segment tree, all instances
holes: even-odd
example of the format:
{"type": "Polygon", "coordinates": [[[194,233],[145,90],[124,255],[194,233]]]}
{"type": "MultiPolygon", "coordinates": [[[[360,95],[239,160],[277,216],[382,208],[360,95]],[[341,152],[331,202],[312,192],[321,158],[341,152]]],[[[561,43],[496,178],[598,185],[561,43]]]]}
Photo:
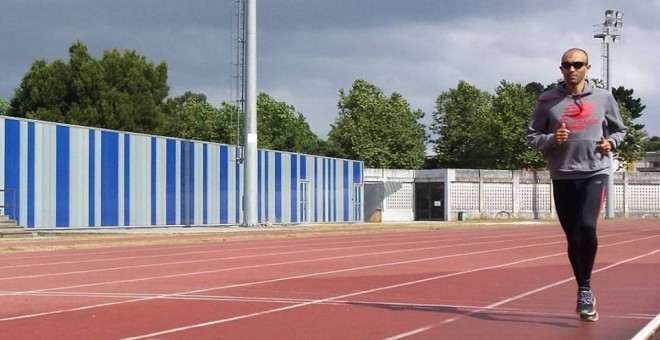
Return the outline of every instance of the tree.
{"type": "Polygon", "coordinates": [[[72,83],[68,65],[58,59],[49,65],[44,59],[40,59],[33,62],[30,69],[23,79],[10,102],[9,115],[24,118],[31,118],[66,123],[72,123],[68,114],[70,108],[68,84],[72,83]]]}
{"type": "Polygon", "coordinates": [[[317,154],[320,150],[320,139],[311,130],[303,115],[297,112],[294,107],[289,105],[284,102],[278,102],[265,93],[259,93],[257,100],[257,126],[258,146],[261,148],[298,153],[317,154]]]}
{"type": "Polygon", "coordinates": [[[328,139],[328,153],[333,156],[364,161],[366,167],[393,169],[420,169],[424,163],[424,157],[426,137],[425,128],[419,121],[425,115],[420,110],[412,111],[407,101],[399,93],[394,93],[388,98],[380,89],[364,80],[356,80],[348,94],[340,88],[340,98],[338,102],[339,116],[331,127],[328,139]]]}
{"type": "MultiPolygon", "coordinates": [[[[167,100],[166,118],[162,130],[163,135],[180,138],[214,142],[235,145],[243,144],[243,129],[244,123],[240,118],[238,108],[234,105],[224,101],[218,109],[214,108],[208,103],[205,95],[191,92],[187,92],[180,96],[167,100]]],[[[292,107],[283,102],[278,102],[265,93],[259,93],[257,102],[258,122],[257,128],[258,144],[260,148],[299,153],[317,154],[321,141],[311,130],[304,117],[292,107]]]]}
{"type": "MultiPolygon", "coordinates": [[[[493,169],[536,169],[545,167],[545,161],[542,155],[528,147],[526,141],[526,133],[530,115],[534,108],[538,90],[538,86],[531,92],[528,85],[524,87],[520,84],[515,84],[502,81],[496,90],[496,94],[493,100],[492,111],[486,116],[485,141],[483,147],[489,156],[486,166],[493,169]]],[[[542,90],[543,86],[537,83],[542,90]]]]}
{"type": "Polygon", "coordinates": [[[647,140],[644,147],[644,151],[649,152],[653,152],[653,151],[657,152],[660,151],[660,136],[653,136],[647,140]]]}
{"type": "Polygon", "coordinates": [[[9,101],[8,101],[3,98],[0,98],[0,115],[8,115],[10,106],[9,101]]]}
{"type": "Polygon", "coordinates": [[[493,97],[488,93],[480,90],[464,81],[460,81],[455,89],[444,92],[438,96],[431,126],[431,131],[439,137],[434,141],[438,160],[441,167],[454,168],[488,168],[488,160],[494,156],[485,149],[486,144],[492,139],[487,136],[486,116],[492,112],[492,105],[493,97]]]}
{"type": "Polygon", "coordinates": [[[437,100],[432,129],[439,137],[436,141],[435,150],[438,155],[438,163],[445,167],[495,169],[545,168],[545,162],[541,154],[528,148],[526,142],[527,125],[537,97],[545,88],[539,83],[530,83],[524,87],[520,84],[509,83],[503,80],[498,87],[494,96],[482,91],[463,81],[459,82],[458,87],[440,95],[437,100]]]}
{"type": "Polygon", "coordinates": [[[645,151],[644,149],[648,135],[643,130],[635,128],[635,124],[632,123],[632,114],[624,104],[623,102],[618,102],[619,110],[625,125],[628,129],[623,140],[616,150],[615,155],[616,159],[622,164],[621,167],[630,167],[636,160],[640,160],[643,156],[645,151]]]}
{"type": "Polygon", "coordinates": [[[59,60],[49,63],[43,59],[35,61],[25,76],[11,101],[10,115],[57,122],[144,133],[156,133],[160,128],[164,107],[163,101],[167,97],[169,89],[167,85],[167,66],[163,61],[158,65],[147,61],[135,51],[127,50],[123,53],[116,50],[105,51],[101,59],[97,60],[90,56],[85,45],[77,41],[69,49],[69,64],[59,60]]]}
{"type": "Polygon", "coordinates": [[[231,121],[236,119],[236,108],[224,102],[219,110],[207,102],[205,96],[187,92],[182,96],[178,97],[168,101],[168,105],[170,113],[166,126],[166,135],[186,139],[227,144],[237,144],[231,121]]]}
{"type": "MultiPolygon", "coordinates": [[[[630,121],[640,118],[642,115],[642,111],[647,107],[644,105],[642,105],[640,98],[633,98],[634,90],[632,89],[627,89],[622,86],[612,89],[612,93],[614,97],[617,102],[622,104],[627,109],[630,114],[630,121]]],[[[642,130],[644,127],[644,125],[634,124],[629,127],[638,130],[642,130]]]]}
{"type": "Polygon", "coordinates": [[[526,91],[536,97],[540,96],[545,90],[548,87],[544,87],[541,83],[535,82],[531,82],[526,85],[525,88],[526,91]]]}
{"type": "Polygon", "coordinates": [[[642,111],[647,107],[641,104],[641,98],[633,98],[634,90],[625,88],[621,86],[612,89],[612,94],[618,103],[622,117],[627,128],[626,135],[620,146],[617,149],[615,154],[617,159],[623,164],[632,164],[643,157],[648,138],[647,132],[643,131],[644,125],[635,123],[634,120],[642,116],[642,111]]]}

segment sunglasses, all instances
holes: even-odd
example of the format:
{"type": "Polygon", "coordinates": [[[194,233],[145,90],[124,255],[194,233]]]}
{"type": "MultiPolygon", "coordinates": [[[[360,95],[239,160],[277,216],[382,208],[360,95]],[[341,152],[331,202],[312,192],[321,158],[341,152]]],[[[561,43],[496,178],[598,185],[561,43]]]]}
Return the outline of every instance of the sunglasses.
{"type": "Polygon", "coordinates": [[[572,67],[576,70],[578,70],[588,64],[585,62],[562,62],[561,65],[561,67],[567,70],[568,70],[572,67]]]}

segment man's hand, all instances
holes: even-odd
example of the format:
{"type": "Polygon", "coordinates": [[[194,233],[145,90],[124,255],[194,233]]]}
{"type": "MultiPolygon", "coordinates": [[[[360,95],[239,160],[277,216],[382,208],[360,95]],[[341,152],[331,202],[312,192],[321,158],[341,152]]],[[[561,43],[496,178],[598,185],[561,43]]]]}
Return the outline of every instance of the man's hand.
{"type": "Polygon", "coordinates": [[[601,154],[607,156],[610,152],[612,149],[611,143],[606,139],[604,138],[606,137],[601,136],[601,138],[598,144],[597,149],[601,154]]]}
{"type": "Polygon", "coordinates": [[[568,136],[570,135],[571,131],[566,128],[566,123],[562,123],[561,127],[556,131],[555,135],[555,139],[558,144],[560,144],[568,140],[568,136]]]}

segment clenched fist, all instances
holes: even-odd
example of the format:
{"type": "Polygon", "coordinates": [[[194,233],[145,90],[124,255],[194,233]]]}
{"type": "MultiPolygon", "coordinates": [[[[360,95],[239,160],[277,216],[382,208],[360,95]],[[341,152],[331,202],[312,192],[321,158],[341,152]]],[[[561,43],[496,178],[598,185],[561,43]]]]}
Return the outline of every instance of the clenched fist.
{"type": "Polygon", "coordinates": [[[561,127],[556,131],[555,135],[555,139],[558,144],[560,144],[568,140],[568,136],[570,135],[571,131],[567,129],[566,124],[562,123],[561,127]]]}
{"type": "Polygon", "coordinates": [[[612,148],[611,144],[605,137],[601,136],[601,138],[597,146],[597,150],[603,155],[608,155],[612,148]]]}

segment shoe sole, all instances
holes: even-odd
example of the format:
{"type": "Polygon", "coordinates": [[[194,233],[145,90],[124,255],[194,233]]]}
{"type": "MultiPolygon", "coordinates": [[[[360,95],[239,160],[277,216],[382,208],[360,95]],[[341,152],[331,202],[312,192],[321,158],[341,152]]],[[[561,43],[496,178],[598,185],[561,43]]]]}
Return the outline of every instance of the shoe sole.
{"type": "Polygon", "coordinates": [[[596,304],[596,300],[594,296],[593,301],[593,311],[591,312],[584,310],[582,310],[576,309],[576,312],[579,316],[581,320],[588,321],[597,321],[599,317],[599,316],[595,308],[596,304]]]}
{"type": "Polygon", "coordinates": [[[581,320],[583,321],[594,322],[598,320],[599,319],[599,315],[595,310],[593,314],[579,313],[578,313],[581,320]]]}

